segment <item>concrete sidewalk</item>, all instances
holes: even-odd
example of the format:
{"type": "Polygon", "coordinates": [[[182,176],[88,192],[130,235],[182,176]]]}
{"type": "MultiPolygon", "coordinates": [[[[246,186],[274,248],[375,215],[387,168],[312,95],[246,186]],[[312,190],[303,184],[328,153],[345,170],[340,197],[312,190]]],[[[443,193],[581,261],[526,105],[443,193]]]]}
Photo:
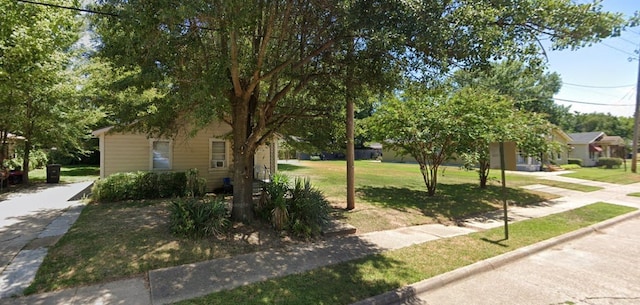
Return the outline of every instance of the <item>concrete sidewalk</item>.
{"type": "MultiPolygon", "coordinates": [[[[432,240],[466,234],[477,230],[500,226],[503,224],[501,211],[494,215],[490,214],[464,221],[467,227],[447,226],[433,224],[334,238],[310,244],[290,247],[286,249],[254,253],[151,271],[148,274],[148,283],[141,277],[97,285],[70,289],[43,294],[9,299],[0,299],[1,304],[162,304],[194,298],[222,290],[229,289],[275,277],[298,273],[382,252],[432,240]]],[[[543,204],[526,207],[510,207],[509,214],[511,222],[553,214],[601,201],[640,207],[640,198],[628,197],[626,193],[640,191],[640,183],[627,186],[611,185],[600,191],[585,193],[566,192],[567,195],[543,204]]],[[[503,259],[505,263],[516,258],[511,257],[503,259]]],[[[375,304],[383,304],[376,301],[381,299],[373,298],[375,304]]]]}

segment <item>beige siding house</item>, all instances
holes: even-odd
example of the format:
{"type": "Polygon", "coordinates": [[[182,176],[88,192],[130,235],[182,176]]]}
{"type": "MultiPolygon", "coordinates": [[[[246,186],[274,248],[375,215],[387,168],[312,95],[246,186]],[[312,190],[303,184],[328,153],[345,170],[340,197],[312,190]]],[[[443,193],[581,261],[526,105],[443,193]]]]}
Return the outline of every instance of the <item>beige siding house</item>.
{"type": "MultiPolygon", "coordinates": [[[[201,130],[193,136],[189,137],[183,134],[170,138],[149,138],[146,134],[127,132],[118,132],[109,127],[97,130],[91,134],[99,138],[100,160],[100,177],[103,178],[115,173],[139,171],[185,171],[192,168],[198,169],[200,176],[207,179],[207,191],[223,186],[223,179],[232,177],[233,163],[231,145],[231,141],[224,138],[231,130],[227,124],[219,123],[213,123],[207,128],[201,130]]],[[[268,179],[269,175],[277,170],[277,141],[273,141],[268,145],[264,145],[257,150],[255,158],[254,179],[268,179]]]]}
{"type": "Polygon", "coordinates": [[[582,159],[582,166],[596,166],[600,157],[617,157],[624,158],[624,152],[625,142],[620,136],[608,136],[603,132],[585,132],[583,133],[574,133],[570,134],[573,140],[569,143],[571,148],[569,154],[571,158],[582,159]]]}
{"type": "MultiPolygon", "coordinates": [[[[547,138],[548,141],[558,142],[561,148],[559,151],[555,151],[546,156],[543,156],[543,159],[537,156],[527,156],[521,153],[515,142],[504,142],[505,160],[505,170],[524,171],[529,171],[529,172],[542,170],[544,166],[550,163],[558,165],[567,164],[569,155],[568,154],[568,145],[572,139],[569,135],[559,129],[554,129],[551,134],[547,138]]],[[[490,146],[490,168],[495,169],[500,169],[500,162],[499,143],[492,143],[490,146]]]]}

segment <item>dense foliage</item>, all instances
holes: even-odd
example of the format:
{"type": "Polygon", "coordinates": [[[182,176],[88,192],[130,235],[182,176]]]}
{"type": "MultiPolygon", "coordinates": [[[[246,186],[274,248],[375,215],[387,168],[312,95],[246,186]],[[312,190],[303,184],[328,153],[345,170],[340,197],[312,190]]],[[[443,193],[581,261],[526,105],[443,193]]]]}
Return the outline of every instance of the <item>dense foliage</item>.
{"type": "Polygon", "coordinates": [[[325,225],[329,218],[330,205],[323,195],[322,192],[312,186],[310,180],[296,177],[292,187],[287,175],[280,173],[276,173],[270,182],[265,183],[262,195],[259,202],[256,207],[256,212],[259,217],[269,222],[278,230],[286,230],[299,237],[310,237],[319,235],[323,225],[325,225]]]}
{"type": "Polygon", "coordinates": [[[186,198],[177,198],[172,200],[170,208],[170,228],[172,233],[179,236],[194,238],[202,238],[222,233],[230,227],[229,212],[227,205],[223,200],[216,197],[200,199],[191,197],[186,198]]]}
{"type": "Polygon", "coordinates": [[[244,221],[252,218],[251,196],[253,160],[257,148],[290,122],[319,117],[347,101],[351,102],[366,86],[388,83],[400,74],[410,77],[437,77],[453,67],[477,65],[505,57],[519,58],[525,61],[537,61],[540,56],[540,38],[548,38],[553,49],[581,47],[618,33],[625,23],[620,15],[603,12],[597,3],[577,4],[570,0],[462,1],[425,0],[421,1],[376,0],[334,1],[182,1],[178,2],[99,0],[94,8],[112,16],[94,16],[95,32],[101,36],[100,55],[111,63],[115,69],[130,74],[111,88],[114,92],[153,92],[152,97],[121,101],[113,108],[122,125],[136,127],[150,133],[173,133],[178,127],[199,128],[214,120],[224,120],[232,126],[234,170],[234,193],[233,218],[244,221]],[[194,122],[193,126],[185,126],[184,122],[194,122]]]}
{"type": "MultiPolygon", "coordinates": [[[[82,23],[77,11],[56,8],[17,1],[0,1],[0,13],[3,17],[0,26],[0,146],[4,146],[8,133],[24,137],[22,155],[23,180],[27,182],[32,150],[56,148],[60,153],[82,153],[84,149],[84,141],[90,137],[90,129],[99,117],[100,111],[84,100],[81,93],[84,80],[77,72],[81,50],[77,44],[80,34],[82,23]]],[[[68,5],[69,1],[54,0],[47,2],[52,5],[68,5]]],[[[6,147],[1,147],[0,152],[0,161],[5,159],[6,147]]]]}
{"type": "Polygon", "coordinates": [[[599,158],[596,165],[601,166],[607,168],[607,169],[618,168],[622,165],[623,161],[621,158],[610,158],[606,157],[608,158],[599,158]]]}
{"type": "Polygon", "coordinates": [[[179,172],[151,172],[137,171],[139,172],[117,173],[95,182],[92,191],[92,199],[97,201],[106,202],[111,202],[125,200],[149,199],[187,196],[192,197],[201,197],[204,193],[204,188],[207,182],[202,178],[197,178],[197,171],[179,172]]]}
{"type": "Polygon", "coordinates": [[[568,164],[572,164],[579,165],[581,168],[582,164],[582,159],[578,158],[568,158],[567,162],[568,164]]]}

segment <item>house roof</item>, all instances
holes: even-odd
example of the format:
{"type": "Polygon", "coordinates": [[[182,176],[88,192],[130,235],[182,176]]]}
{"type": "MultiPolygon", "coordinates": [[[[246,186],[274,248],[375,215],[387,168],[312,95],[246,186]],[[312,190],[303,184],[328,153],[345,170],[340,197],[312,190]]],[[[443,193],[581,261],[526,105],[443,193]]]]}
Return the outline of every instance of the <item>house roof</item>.
{"type": "Polygon", "coordinates": [[[572,139],[569,135],[559,128],[554,128],[553,131],[554,134],[562,138],[567,142],[571,142],[572,140],[572,139]]]}
{"type": "Polygon", "coordinates": [[[100,136],[102,134],[106,133],[115,127],[111,126],[107,126],[109,127],[106,127],[92,131],[92,135],[95,137],[100,136]]]}
{"type": "Polygon", "coordinates": [[[624,139],[623,139],[619,136],[604,136],[599,142],[603,144],[612,145],[624,145],[625,143],[624,139]]]}
{"type": "Polygon", "coordinates": [[[569,143],[572,144],[587,144],[591,143],[595,141],[600,137],[603,136],[607,136],[602,132],[585,132],[583,133],[570,133],[569,135],[573,140],[569,143]]]}

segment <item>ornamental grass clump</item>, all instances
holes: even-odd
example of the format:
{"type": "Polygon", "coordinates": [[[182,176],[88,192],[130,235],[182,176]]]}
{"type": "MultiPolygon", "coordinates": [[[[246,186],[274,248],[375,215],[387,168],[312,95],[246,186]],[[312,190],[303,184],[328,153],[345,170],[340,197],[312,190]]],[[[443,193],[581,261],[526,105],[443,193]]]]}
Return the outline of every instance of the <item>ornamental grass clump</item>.
{"type": "Polygon", "coordinates": [[[178,236],[192,238],[204,238],[221,234],[229,228],[231,223],[229,219],[230,215],[225,202],[221,199],[217,198],[206,198],[202,199],[190,198],[177,198],[171,201],[170,212],[170,228],[172,233],[178,236]]]}
{"type": "Polygon", "coordinates": [[[309,179],[296,178],[292,187],[289,181],[289,177],[280,173],[275,173],[270,182],[265,183],[261,197],[256,207],[256,212],[258,217],[269,222],[277,230],[284,230],[289,232],[296,236],[306,238],[319,235],[324,224],[328,221],[329,217],[330,206],[328,202],[320,191],[312,186],[309,179]]]}

